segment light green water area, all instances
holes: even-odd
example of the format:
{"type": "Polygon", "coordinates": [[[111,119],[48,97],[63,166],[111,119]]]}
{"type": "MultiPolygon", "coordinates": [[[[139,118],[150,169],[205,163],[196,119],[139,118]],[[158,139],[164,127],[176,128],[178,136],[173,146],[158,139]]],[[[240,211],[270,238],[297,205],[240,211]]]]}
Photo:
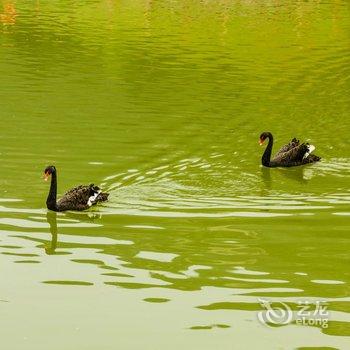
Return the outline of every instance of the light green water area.
{"type": "Polygon", "coordinates": [[[323,1],[144,0],[126,1],[103,0],[22,1],[0,0],[0,336],[2,349],[69,349],[265,349],[350,348],[350,146],[350,6],[348,1],[335,0],[323,1]],[[51,163],[57,166],[59,196],[74,185],[96,183],[111,193],[109,202],[85,212],[52,213],[47,211],[45,203],[50,185],[42,180],[43,169],[51,163]],[[322,161],[318,164],[287,169],[263,169],[260,164],[264,148],[257,145],[261,131],[271,131],[275,138],[275,151],[294,136],[314,144],[322,161]],[[284,304],[296,311],[300,301],[327,303],[329,325],[289,323],[273,327],[258,320],[264,309],[259,298],[283,309],[284,304]]]}

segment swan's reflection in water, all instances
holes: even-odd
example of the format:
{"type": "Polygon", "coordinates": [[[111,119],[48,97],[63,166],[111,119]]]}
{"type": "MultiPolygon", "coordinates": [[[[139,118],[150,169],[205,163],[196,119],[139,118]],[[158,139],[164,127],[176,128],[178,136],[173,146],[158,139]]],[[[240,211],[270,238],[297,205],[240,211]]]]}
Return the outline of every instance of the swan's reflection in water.
{"type": "Polygon", "coordinates": [[[68,218],[78,222],[93,223],[97,220],[101,219],[102,218],[102,214],[98,212],[65,212],[65,218],[68,218]]]}
{"type": "Polygon", "coordinates": [[[46,215],[46,218],[48,223],[50,227],[51,238],[51,242],[48,242],[45,246],[45,251],[47,255],[51,255],[55,254],[55,251],[57,247],[57,213],[52,211],[48,211],[46,215]]]}
{"type": "MultiPolygon", "coordinates": [[[[46,219],[49,225],[51,237],[51,241],[46,243],[44,248],[47,255],[62,254],[62,253],[55,252],[58,244],[57,212],[52,211],[48,210],[46,214],[46,219]]],[[[66,212],[61,220],[77,223],[94,223],[97,219],[101,219],[102,215],[99,213],[87,212],[89,213],[80,213],[66,212]]]]}
{"type": "MultiPolygon", "coordinates": [[[[145,302],[161,303],[162,301],[181,302],[186,294],[194,292],[191,307],[203,312],[204,318],[197,320],[192,329],[209,329],[231,324],[223,319],[215,320],[209,313],[232,312],[233,317],[241,311],[256,313],[262,307],[257,301],[257,297],[283,298],[293,305],[300,297],[334,298],[332,308],[344,311],[348,305],[338,303],[337,298],[346,298],[348,289],[346,283],[334,284],[335,280],[345,280],[341,268],[343,261],[336,253],[329,257],[328,251],[337,251],[336,231],[331,238],[319,223],[310,226],[307,231],[301,226],[293,225],[295,217],[286,217],[282,221],[266,218],[229,217],[218,220],[203,218],[191,218],[192,228],[188,229],[189,218],[150,218],[146,216],[119,216],[117,221],[113,215],[97,212],[74,213],[70,212],[60,213],[48,211],[46,216],[51,236],[51,242],[37,234],[30,238],[36,242],[35,248],[52,256],[43,260],[45,277],[40,281],[46,285],[68,286],[78,288],[95,285],[107,291],[114,289],[116,293],[128,291],[127,295],[140,294],[145,302]],[[323,280],[334,280],[332,284],[316,284],[311,281],[320,280],[320,268],[323,280]],[[318,242],[313,245],[309,242],[318,242]]],[[[279,174],[278,169],[261,169],[267,181],[279,174]]],[[[273,205],[280,205],[279,199],[271,198],[273,205]]],[[[265,201],[266,199],[252,197],[248,200],[265,201]]],[[[303,169],[296,169],[295,174],[302,175],[303,169]]]]}
{"type": "MultiPolygon", "coordinates": [[[[261,221],[252,220],[248,225],[245,218],[226,218],[220,220],[220,224],[197,218],[192,221],[197,223],[190,233],[187,229],[186,221],[163,218],[159,224],[164,230],[151,230],[147,218],[124,217],[119,224],[115,223],[113,216],[96,213],[65,213],[47,212],[46,217],[50,227],[51,242],[43,241],[46,255],[67,255],[66,262],[84,264],[86,268],[94,266],[94,271],[90,271],[89,280],[102,278],[105,284],[130,289],[158,287],[181,290],[200,290],[205,286],[218,286],[225,288],[275,288],[281,284],[286,293],[296,293],[294,289],[303,290],[310,295],[316,291],[311,286],[307,287],[302,280],[306,278],[294,273],[300,271],[310,276],[314,274],[312,261],[320,256],[331,243],[329,239],[319,240],[320,252],[303,246],[303,238],[305,234],[309,237],[314,236],[320,238],[319,227],[311,228],[306,233],[290,226],[283,225],[283,237],[277,249],[274,232],[281,228],[279,223],[270,222],[270,227],[261,227],[261,221]],[[299,257],[298,270],[294,268],[288,256],[299,257]],[[300,237],[298,244],[288,245],[296,236],[300,237]],[[59,250],[58,227],[60,225],[61,246],[59,250]],[[87,234],[86,227],[91,227],[91,234],[87,234]],[[100,269],[97,275],[95,267],[100,269]],[[290,255],[283,255],[287,250],[290,255]]],[[[337,286],[337,291],[330,292],[342,293],[337,286]]],[[[340,273],[335,278],[341,280],[340,273]]],[[[291,223],[292,218],[285,218],[291,223]]]]}
{"type": "Polygon", "coordinates": [[[313,170],[312,170],[310,165],[305,165],[307,166],[300,166],[292,168],[279,168],[277,169],[280,175],[281,173],[285,178],[293,180],[300,183],[305,184],[313,177],[313,170]]]}
{"type": "Polygon", "coordinates": [[[271,189],[272,180],[271,179],[271,168],[269,168],[262,166],[261,169],[261,175],[263,182],[265,185],[266,189],[271,189]]]}
{"type": "MultiPolygon", "coordinates": [[[[301,184],[307,184],[309,180],[313,177],[313,171],[310,166],[297,166],[299,167],[287,168],[273,168],[261,167],[261,176],[264,183],[267,189],[271,189],[275,178],[277,182],[277,178],[282,176],[287,180],[292,180],[301,184]]],[[[280,184],[280,179],[277,183],[280,184]]]]}

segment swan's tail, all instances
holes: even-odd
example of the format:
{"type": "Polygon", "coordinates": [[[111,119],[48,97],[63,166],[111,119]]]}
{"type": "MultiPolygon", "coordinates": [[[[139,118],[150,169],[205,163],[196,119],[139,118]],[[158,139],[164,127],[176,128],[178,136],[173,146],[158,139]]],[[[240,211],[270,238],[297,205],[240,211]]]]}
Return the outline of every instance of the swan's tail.
{"type": "Polygon", "coordinates": [[[102,192],[100,188],[98,186],[90,185],[91,195],[88,200],[88,203],[86,203],[90,206],[97,204],[99,202],[107,201],[108,199],[109,194],[107,193],[102,192]]]}
{"type": "Polygon", "coordinates": [[[310,153],[315,150],[315,146],[307,144],[307,151],[305,153],[303,157],[303,164],[312,163],[316,162],[321,160],[321,157],[318,156],[310,153]]]}
{"type": "Polygon", "coordinates": [[[315,146],[313,145],[309,145],[308,143],[307,148],[307,153],[306,151],[303,157],[303,159],[305,159],[315,150],[315,146]]]}

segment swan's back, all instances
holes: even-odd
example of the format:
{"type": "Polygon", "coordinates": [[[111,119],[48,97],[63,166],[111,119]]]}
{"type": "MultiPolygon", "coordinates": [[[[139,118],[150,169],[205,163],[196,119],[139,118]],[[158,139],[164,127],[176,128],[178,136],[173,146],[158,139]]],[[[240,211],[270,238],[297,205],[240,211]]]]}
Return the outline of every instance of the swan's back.
{"type": "Polygon", "coordinates": [[[284,152],[279,151],[275,157],[271,161],[271,166],[279,166],[288,167],[301,165],[311,163],[318,162],[321,158],[315,155],[310,154],[315,148],[314,146],[305,143],[299,144],[298,140],[293,139],[290,144],[290,149],[284,152]],[[293,140],[298,141],[293,143],[293,140]]]}
{"type": "Polygon", "coordinates": [[[277,154],[273,157],[276,158],[280,156],[284,153],[287,152],[296,147],[299,146],[300,142],[300,141],[295,138],[293,138],[289,143],[281,147],[281,149],[276,153],[277,154]]]}
{"type": "Polygon", "coordinates": [[[77,210],[79,211],[87,209],[93,205],[99,202],[106,201],[108,197],[108,193],[102,193],[99,187],[93,184],[87,185],[89,186],[84,185],[80,185],[68,191],[58,200],[57,204],[57,208],[59,211],[72,210],[77,210]]]}

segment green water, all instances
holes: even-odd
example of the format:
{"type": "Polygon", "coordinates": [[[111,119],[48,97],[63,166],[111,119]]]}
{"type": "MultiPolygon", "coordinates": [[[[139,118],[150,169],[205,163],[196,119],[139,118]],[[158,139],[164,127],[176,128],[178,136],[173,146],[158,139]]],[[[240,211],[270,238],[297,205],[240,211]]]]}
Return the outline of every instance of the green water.
{"type": "Polygon", "coordinates": [[[350,198],[350,7],[347,1],[160,1],[0,1],[0,277],[0,338],[6,349],[187,349],[285,349],[319,347],[350,348],[349,248],[350,198]],[[43,170],[49,164],[57,165],[59,194],[80,183],[95,183],[110,191],[110,202],[85,213],[54,213],[46,211],[45,202],[49,186],[41,178],[43,170]],[[327,301],[330,318],[328,328],[290,324],[279,327],[269,327],[258,322],[259,298],[286,303],[295,308],[300,300],[327,301]],[[291,169],[262,169],[259,163],[263,149],[257,144],[261,131],[271,131],[275,137],[275,150],[294,136],[313,143],[322,160],[319,164],[291,169]]]}

